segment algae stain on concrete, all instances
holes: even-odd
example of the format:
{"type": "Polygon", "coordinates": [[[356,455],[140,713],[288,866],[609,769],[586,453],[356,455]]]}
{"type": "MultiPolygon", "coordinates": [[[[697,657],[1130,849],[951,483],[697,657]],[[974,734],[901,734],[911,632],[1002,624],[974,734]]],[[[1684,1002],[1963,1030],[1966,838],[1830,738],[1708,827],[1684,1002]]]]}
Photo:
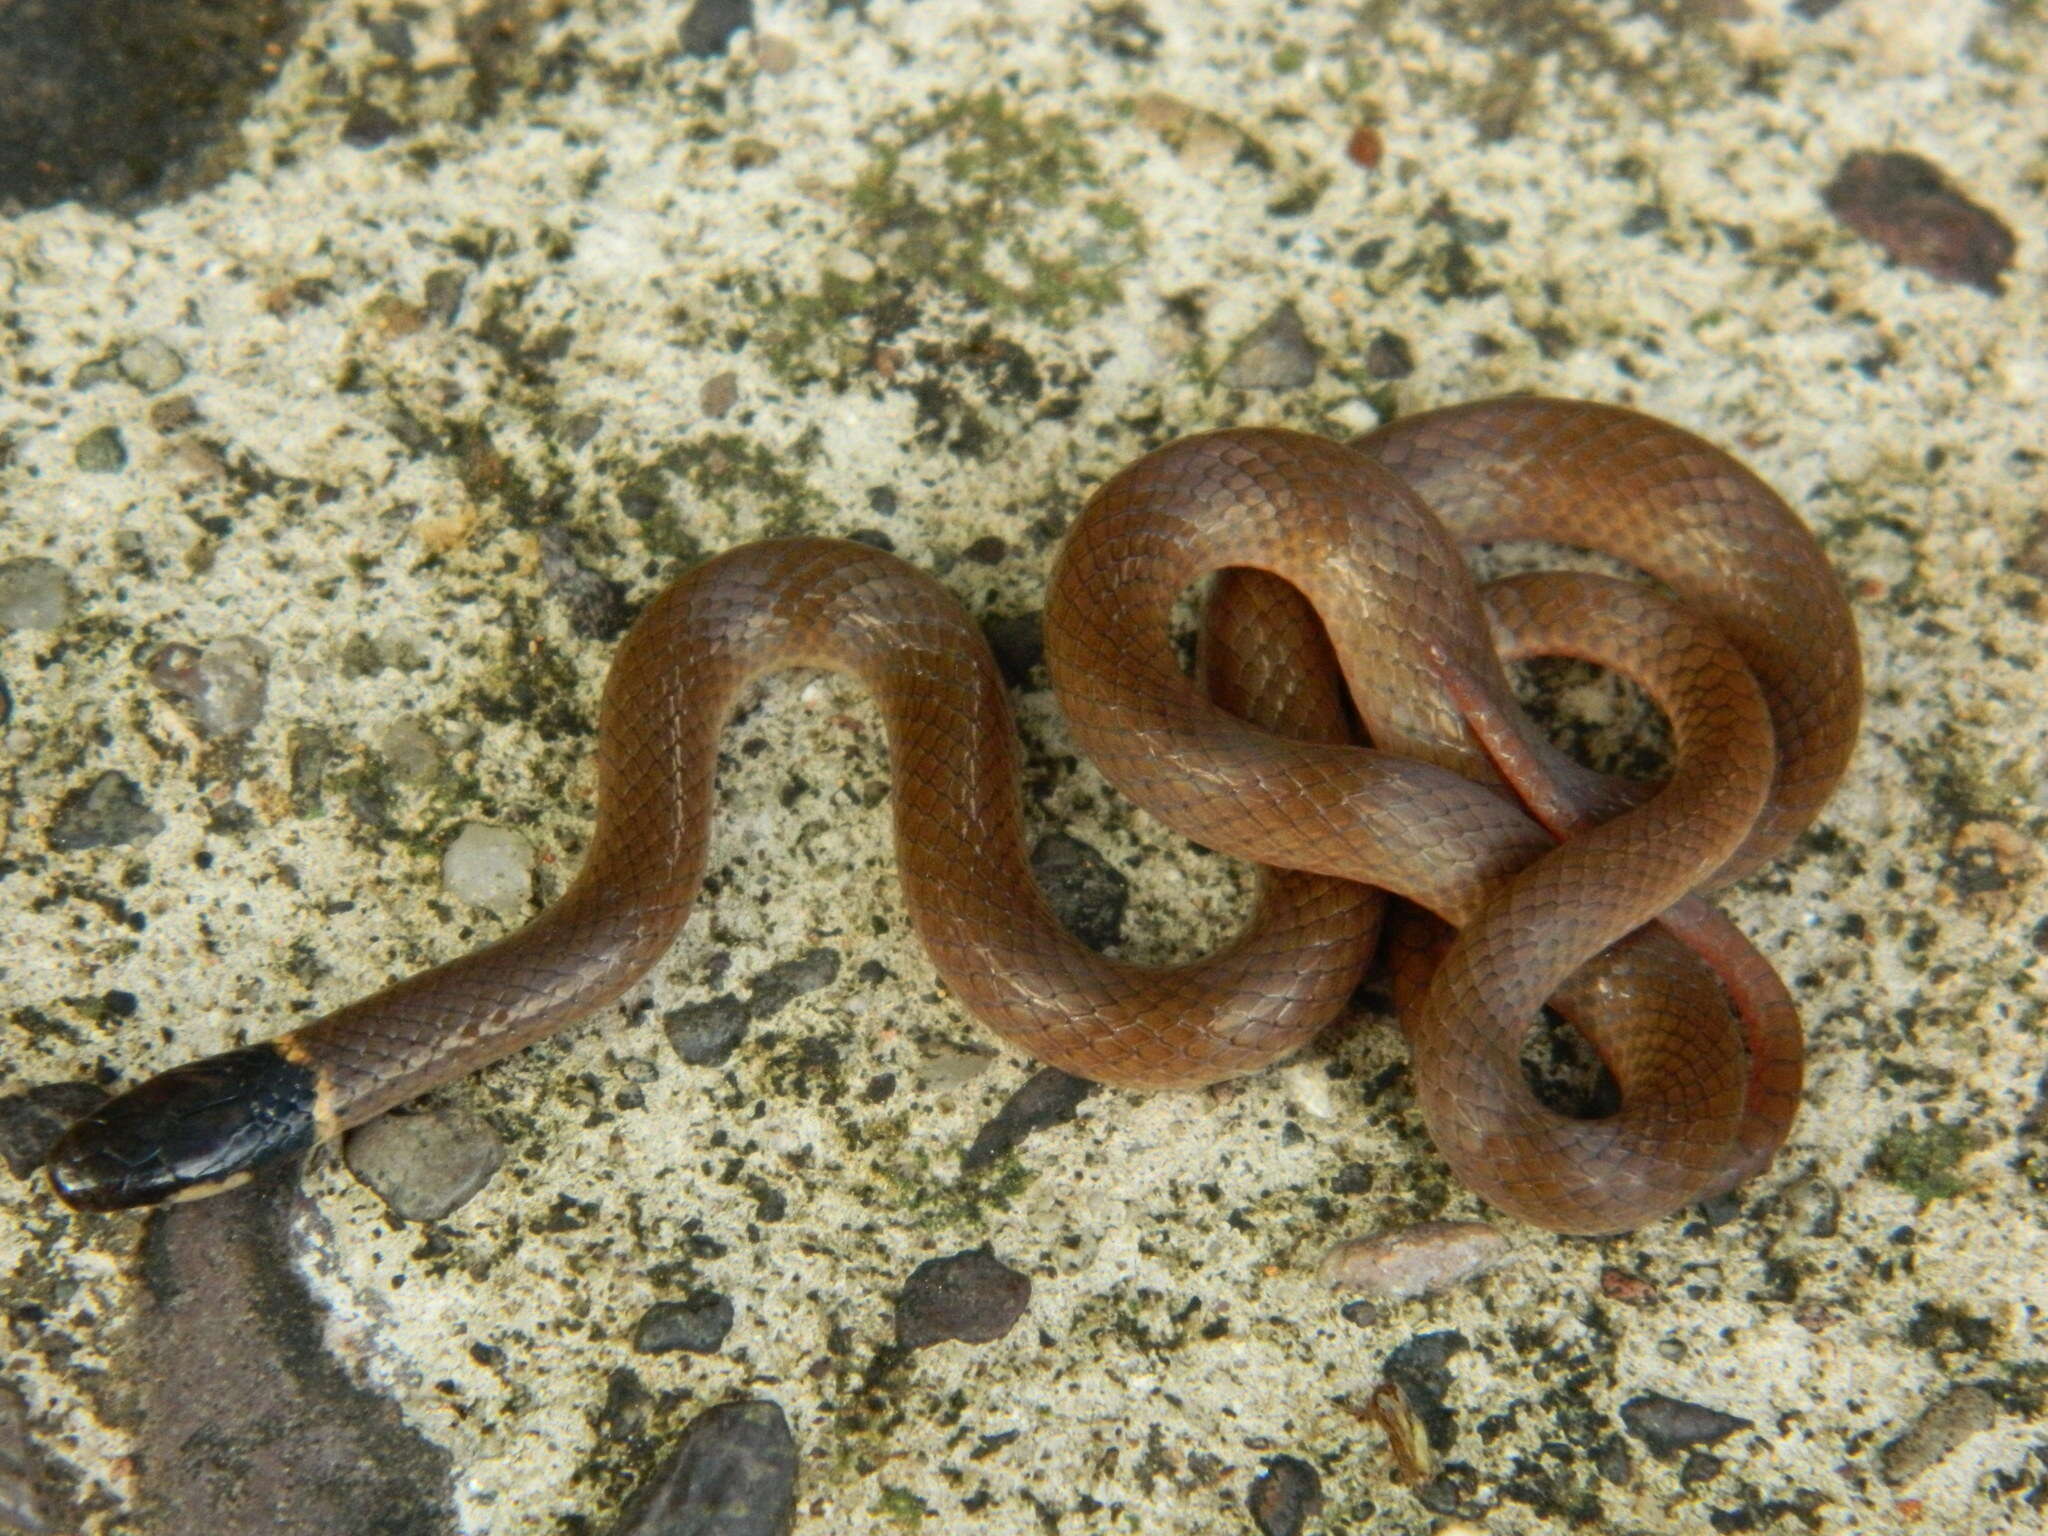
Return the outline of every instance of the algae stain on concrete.
{"type": "Polygon", "coordinates": [[[821,274],[814,287],[791,293],[769,273],[732,273],[721,284],[750,314],[770,368],[788,385],[826,381],[842,386],[868,363],[872,348],[916,326],[922,304],[955,304],[977,311],[1062,325],[1104,310],[1119,299],[1123,276],[1145,253],[1145,233],[1133,204],[1103,189],[1104,172],[1082,126],[1068,113],[1027,113],[996,90],[965,96],[880,129],[874,154],[846,192],[848,261],[821,274]]]}

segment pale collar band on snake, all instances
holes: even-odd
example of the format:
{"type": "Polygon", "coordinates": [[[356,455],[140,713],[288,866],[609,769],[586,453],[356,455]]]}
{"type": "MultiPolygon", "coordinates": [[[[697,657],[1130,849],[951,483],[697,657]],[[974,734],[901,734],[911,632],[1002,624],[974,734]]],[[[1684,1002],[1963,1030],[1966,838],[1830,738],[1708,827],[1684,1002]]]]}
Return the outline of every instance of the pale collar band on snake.
{"type": "Polygon", "coordinates": [[[69,1129],[49,1161],[58,1194],[78,1208],[115,1209],[210,1191],[472,1071],[610,1003],[643,976],[683,929],[704,875],[718,739],[740,692],[761,673],[802,665],[850,673],[878,702],[892,754],[895,839],[905,903],[932,962],[965,1009],[1031,1056],[1104,1084],[1185,1089],[1251,1071],[1301,1046],[1339,1014],[1377,952],[1386,897],[1399,898],[1385,950],[1428,1133],[1460,1178],[1493,1205],[1560,1232],[1623,1231],[1725,1190],[1765,1166],[1785,1138],[1800,1094],[1802,1045],[1793,1001],[1769,964],[1701,897],[1778,855],[1815,817],[1848,762],[1862,698],[1854,626],[1813,538],[1774,493],[1727,454],[1670,425],[1612,406],[1515,397],[1417,414],[1346,445],[1283,430],[1230,430],[1186,438],[1144,456],[1096,492],[1060,549],[1045,613],[1047,664],[1072,733],[1116,788],[1182,835],[1264,866],[1255,913],[1228,947],[1184,966],[1140,967],[1089,950],[1057,922],[1030,873],[1011,710],[981,631],[941,585],[899,559],[862,544],[800,537],[748,544],[703,563],[657,596],[621,644],[603,693],[595,833],[580,874],[555,903],[513,935],[270,1041],[165,1072],[69,1129]],[[1675,745],[1670,777],[1649,787],[1594,776],[1537,736],[1511,698],[1502,662],[1556,653],[1587,658],[1632,678],[1668,715],[1675,745]],[[1589,1040],[1620,1090],[1613,1113],[1580,1119],[1545,1106],[1521,1069],[1523,1041],[1547,1003],[1589,1040]],[[1552,573],[1476,588],[1460,546],[1537,539],[1617,556],[1647,581],[1552,573]],[[1222,571],[1204,620],[1199,678],[1185,675],[1171,634],[1174,604],[1192,582],[1222,571]]]}

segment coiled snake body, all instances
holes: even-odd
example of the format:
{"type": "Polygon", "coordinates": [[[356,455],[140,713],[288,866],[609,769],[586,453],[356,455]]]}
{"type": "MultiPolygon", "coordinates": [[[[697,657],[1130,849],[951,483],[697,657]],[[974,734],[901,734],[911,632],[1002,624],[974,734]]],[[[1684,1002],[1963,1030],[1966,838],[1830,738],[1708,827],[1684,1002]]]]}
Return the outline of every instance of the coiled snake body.
{"type": "Polygon", "coordinates": [[[1733,459],[1683,431],[1625,409],[1516,397],[1405,418],[1348,446],[1277,429],[1231,430],[1182,439],[1142,458],[1096,493],[1063,544],[1046,606],[1047,663],[1073,733],[1115,786],[1184,835],[1266,866],[1256,911],[1235,943],[1190,965],[1144,968],[1089,951],[1055,920],[1028,871],[1011,713],[985,641],[958,604],[927,576],[870,546],[806,537],[746,545],[703,564],[659,595],[619,647],[601,706],[596,831],[579,877],[518,933],[269,1042],[176,1068],[122,1095],[69,1130],[49,1161],[56,1190],[75,1206],[106,1210],[210,1190],[515,1050],[618,997],[670,946],[691,910],[704,870],[717,740],[738,693],[763,671],[808,664],[854,674],[878,700],[893,756],[896,841],[906,904],[932,961],[968,1010],[1035,1057],[1106,1084],[1182,1088],[1249,1071],[1299,1046],[1341,1009],[1375,952],[1383,892],[1409,903],[1388,948],[1426,1126],[1461,1178],[1496,1205],[1558,1231],[1620,1231],[1729,1186],[1764,1165],[1785,1137],[1799,1095],[1801,1046],[1794,1006],[1768,964],[1698,895],[1758,868],[1809,824],[1847,764],[1861,701],[1850,613],[1816,545],[1779,498],[1733,459]],[[1598,779],[1533,734],[1508,694],[1502,659],[1573,654],[1611,666],[1643,685],[1673,722],[1676,767],[1655,789],[1598,779]],[[1523,1079],[1521,1042],[1547,1000],[1593,1043],[1621,1091],[1617,1112],[1584,1120],[1545,1107],[1523,1079]],[[1616,555],[1660,585],[1556,572],[1476,590],[1459,544],[1537,538],[1616,555]],[[1171,609],[1187,585],[1216,570],[1199,682],[1184,675],[1171,640],[1171,609]]]}

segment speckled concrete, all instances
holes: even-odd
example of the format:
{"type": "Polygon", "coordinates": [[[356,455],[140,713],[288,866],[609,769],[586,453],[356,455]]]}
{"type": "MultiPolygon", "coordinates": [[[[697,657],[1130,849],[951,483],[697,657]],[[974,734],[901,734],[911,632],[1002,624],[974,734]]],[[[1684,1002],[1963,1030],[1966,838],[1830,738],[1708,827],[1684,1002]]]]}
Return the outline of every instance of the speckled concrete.
{"type": "MultiPolygon", "coordinates": [[[[1033,610],[1059,525],[1100,478],[1165,435],[1246,420],[1355,431],[1392,412],[1519,388],[1635,403],[1734,447],[1789,496],[1838,560],[1867,640],[1871,719],[1851,781],[1797,853],[1726,903],[1798,988],[1814,1048],[1807,1110],[1784,1157],[1731,1211],[1594,1243],[1509,1226],[1510,1260],[1460,1291],[1348,1321],[1314,1272],[1327,1245],[1402,1220],[1481,1216],[1422,1140],[1391,1033],[1366,1022],[1301,1064],[1197,1097],[1103,1094],[968,1177],[958,1157],[1027,1071],[941,996],[893,893],[876,719],[848,688],[799,676],[771,683],[733,735],[710,901],[652,981],[606,1017],[435,1097],[496,1130],[505,1166],[452,1217],[406,1226],[331,1157],[306,1174],[300,1261],[336,1359],[448,1458],[461,1529],[510,1535],[599,1530],[688,1418],[728,1397],[774,1399],[798,1437],[801,1532],[1234,1532],[1266,1458],[1287,1453],[1319,1470],[1326,1531],[1429,1532],[1440,1520],[1402,1485],[1367,1404],[1391,1351],[1443,1330],[1450,1498],[1485,1530],[2038,1530],[2048,1492],[2048,1161],[2042,1079],[2048,475],[2048,23],[2028,0],[1421,0],[1332,5],[771,4],[727,58],[682,57],[679,8],[632,0],[401,8],[321,3],[243,130],[243,170],[133,219],[65,204],[0,222],[0,557],[55,560],[75,587],[60,627],[0,635],[12,720],[0,729],[0,1093],[115,1069],[126,1078],[278,1030],[506,926],[441,888],[441,854],[466,824],[514,829],[537,851],[536,896],[559,888],[585,837],[589,720],[607,656],[604,578],[638,601],[695,553],[783,529],[882,533],[989,615],[1033,610]],[[1819,194],[1846,154],[1869,147],[1921,154],[2020,236],[2003,297],[1898,266],[1829,217],[1819,194]],[[984,1245],[1033,1282],[1025,1319],[999,1342],[895,1353],[891,1301],[919,1262],[984,1245]],[[270,654],[263,718],[247,735],[207,741],[147,673],[160,647],[246,636],[270,654]],[[659,1023],[819,946],[842,962],[712,1068],[682,1063],[659,1023]],[[1750,1420],[1704,1459],[1659,1461],[1622,1429],[1621,1404],[1658,1393],[1750,1420]],[[52,847],[58,807],[109,771],[129,778],[163,829],[121,847],[52,847]],[[1312,382],[1278,392],[1226,387],[1235,343],[1287,302],[1322,355],[1312,382]],[[1990,1425],[1894,1487],[1882,1449],[1959,1384],[1992,1398],[1990,1425]],[[718,1354],[632,1352],[644,1310],[705,1288],[730,1296],[737,1319],[718,1354]],[[1361,125],[1384,149],[1371,170],[1346,153],[1361,125]]],[[[0,1215],[4,1354],[53,1484],[93,1532],[149,1530],[121,1319],[141,1315],[143,1220],[74,1218],[23,1182],[0,1215]]],[[[1229,930],[1244,880],[1118,805],[1070,750],[1042,685],[1020,694],[1036,814],[1099,847],[1133,884],[1126,953],[1183,954],[1229,930]]]]}

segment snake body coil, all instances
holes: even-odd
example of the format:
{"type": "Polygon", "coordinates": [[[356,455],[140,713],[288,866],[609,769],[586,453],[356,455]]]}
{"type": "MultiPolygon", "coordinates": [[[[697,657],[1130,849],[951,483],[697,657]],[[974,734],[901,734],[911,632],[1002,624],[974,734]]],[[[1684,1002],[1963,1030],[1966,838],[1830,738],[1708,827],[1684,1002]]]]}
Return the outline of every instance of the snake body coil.
{"type": "Polygon", "coordinates": [[[1677,428],[1615,407],[1518,397],[1406,418],[1349,446],[1279,430],[1232,430],[1179,440],[1128,467],[1098,492],[1066,538],[1047,600],[1047,663],[1075,736],[1116,787],[1183,834],[1265,866],[1258,908],[1235,943],[1187,966],[1144,968],[1094,954],[1056,921],[1028,871],[1012,717],[979,629],[932,579],[870,546],[801,537],[743,546],[701,565],[659,595],[619,647],[601,709],[596,830],[581,873],[560,899],[519,932],[268,1043],[176,1068],[116,1099],[69,1130],[49,1161],[57,1192],[80,1208],[116,1209],[223,1186],[263,1159],[303,1148],[534,1041],[618,997],[670,946],[692,908],[704,871],[717,741],[738,694],[760,673],[801,664],[852,673],[878,700],[894,764],[896,842],[907,908],[933,962],[968,1010],[1035,1057],[1100,1082],[1152,1088],[1193,1086],[1251,1070],[1300,1045],[1339,1011],[1376,950],[1384,892],[1404,899],[1389,950],[1426,1124],[1462,1179],[1499,1206],[1558,1231],[1624,1230],[1727,1187],[1769,1161],[1796,1110],[1802,1058],[1796,1013],[1773,971],[1699,895],[1759,867],[1809,824],[1846,766],[1861,703],[1850,614],[1816,545],[1781,501],[1735,460],[1677,428]],[[1671,717],[1677,763],[1654,789],[1598,779],[1535,736],[1510,698],[1501,661],[1536,654],[1582,655],[1630,675],[1671,717]],[[1592,1041],[1621,1090],[1615,1114],[1579,1120],[1543,1106],[1521,1075],[1522,1037],[1547,1001],[1592,1041]],[[1476,589],[1460,543],[1544,539],[1618,556],[1660,585],[1554,573],[1476,589]],[[1192,581],[1223,571],[1205,618],[1202,679],[1184,676],[1170,637],[1173,604],[1192,581]]]}

